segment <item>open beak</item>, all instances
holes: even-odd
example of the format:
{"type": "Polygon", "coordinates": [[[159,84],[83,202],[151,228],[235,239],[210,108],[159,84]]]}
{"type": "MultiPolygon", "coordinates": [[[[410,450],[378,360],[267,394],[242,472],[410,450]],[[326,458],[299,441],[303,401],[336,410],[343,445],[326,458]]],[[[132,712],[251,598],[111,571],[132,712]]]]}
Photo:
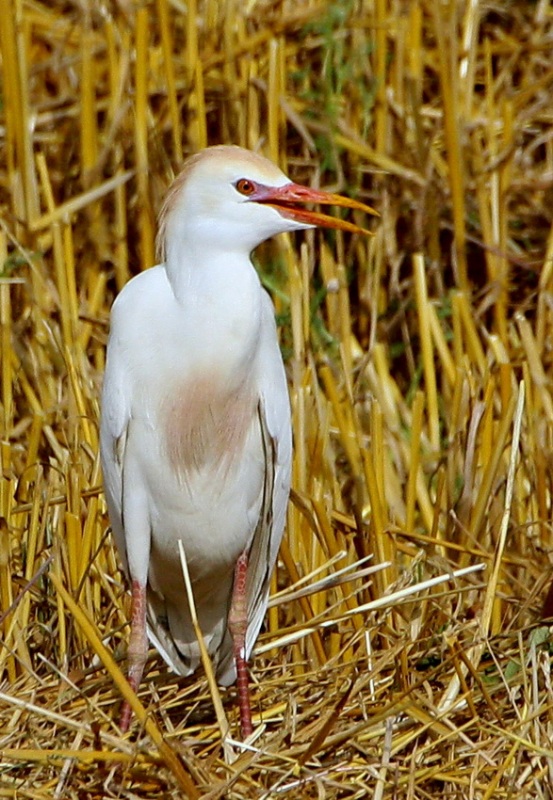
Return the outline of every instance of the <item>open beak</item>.
{"type": "Polygon", "coordinates": [[[309,210],[302,206],[309,204],[329,205],[357,209],[369,214],[379,216],[378,212],[367,205],[356,200],[339,195],[293,183],[289,183],[279,187],[273,187],[257,185],[255,192],[249,196],[249,200],[272,206],[284,217],[308,225],[337,229],[345,231],[370,235],[371,232],[353,223],[320,212],[309,210]]]}

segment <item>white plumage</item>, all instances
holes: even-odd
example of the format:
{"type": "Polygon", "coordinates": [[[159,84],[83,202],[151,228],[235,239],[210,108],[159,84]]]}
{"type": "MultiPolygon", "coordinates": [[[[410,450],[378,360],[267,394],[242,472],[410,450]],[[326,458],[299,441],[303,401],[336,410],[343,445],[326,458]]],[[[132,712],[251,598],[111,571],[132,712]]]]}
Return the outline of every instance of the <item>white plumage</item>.
{"type": "MultiPolygon", "coordinates": [[[[296,186],[271,161],[236,147],[213,147],[191,157],[169,191],[160,216],[159,245],[165,261],[130,280],[113,305],[102,401],[101,452],[106,497],[116,544],[133,587],[132,631],[129,652],[129,680],[137,688],[146,656],[145,610],[149,637],[171,668],[183,676],[193,672],[199,664],[199,650],[188,610],[178,551],[178,539],[183,540],[201,628],[222,684],[235,680],[236,643],[228,625],[235,568],[240,555],[247,554],[245,659],[250,655],[266,610],[270,576],[276,560],[284,526],[290,481],[291,449],[290,412],[286,379],[278,344],[273,307],[251,263],[250,252],[263,240],[278,233],[319,225],[359,230],[356,226],[297,206],[306,202],[331,202],[370,210],[354,201],[296,186]]],[[[252,725],[242,718],[246,734],[252,725]]],[[[128,726],[128,708],[122,726],[128,726]]]]}

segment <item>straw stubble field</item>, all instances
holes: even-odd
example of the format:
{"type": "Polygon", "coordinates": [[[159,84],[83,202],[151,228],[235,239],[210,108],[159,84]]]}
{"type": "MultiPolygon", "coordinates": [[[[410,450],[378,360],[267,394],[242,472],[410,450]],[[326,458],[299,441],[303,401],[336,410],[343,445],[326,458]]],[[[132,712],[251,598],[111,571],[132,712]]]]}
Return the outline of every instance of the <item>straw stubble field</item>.
{"type": "Polygon", "coordinates": [[[0,798],[198,797],[221,798],[553,798],[553,701],[550,627],[542,621],[553,556],[551,514],[553,273],[552,188],[553,13],[547,1],[494,3],[383,0],[221,3],[214,0],[84,3],[5,0],[0,6],[0,261],[2,464],[0,563],[0,798]],[[263,151],[297,180],[355,195],[379,210],[372,238],[314,232],[270,242],[256,253],[262,279],[274,297],[289,377],[295,436],[293,495],[271,608],[252,668],[258,737],[247,750],[222,739],[226,724],[237,735],[236,697],[231,688],[219,699],[202,674],[178,681],[152,652],[130,736],[122,737],[114,723],[127,639],[128,598],[108,529],[98,458],[98,406],[111,301],[130,276],[154,263],[155,213],[184,156],[208,144],[232,143],[263,151]]]}

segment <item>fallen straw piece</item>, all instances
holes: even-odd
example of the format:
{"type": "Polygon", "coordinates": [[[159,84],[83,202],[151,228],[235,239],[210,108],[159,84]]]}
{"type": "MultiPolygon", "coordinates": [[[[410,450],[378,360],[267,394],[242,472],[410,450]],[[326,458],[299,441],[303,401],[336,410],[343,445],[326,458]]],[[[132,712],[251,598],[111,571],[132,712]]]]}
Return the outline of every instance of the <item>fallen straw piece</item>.
{"type": "MultiPolygon", "coordinates": [[[[321,621],[256,647],[254,651],[254,655],[260,655],[274,648],[282,647],[296,642],[322,628],[328,628],[336,625],[354,615],[395,606],[412,596],[427,589],[438,585],[454,578],[460,578],[475,573],[484,569],[486,565],[482,563],[450,572],[418,583],[349,610],[337,617],[321,621]]],[[[385,568],[386,564],[380,567],[385,568]]]]}

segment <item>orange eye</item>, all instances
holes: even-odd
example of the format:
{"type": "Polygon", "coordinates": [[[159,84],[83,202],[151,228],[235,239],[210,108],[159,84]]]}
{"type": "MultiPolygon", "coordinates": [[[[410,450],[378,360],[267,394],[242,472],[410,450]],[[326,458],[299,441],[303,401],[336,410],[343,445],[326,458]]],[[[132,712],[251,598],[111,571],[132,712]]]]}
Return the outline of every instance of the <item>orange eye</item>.
{"type": "Polygon", "coordinates": [[[243,195],[248,196],[252,194],[255,190],[255,186],[253,182],[247,179],[241,179],[236,182],[235,186],[238,191],[243,195]]]}

